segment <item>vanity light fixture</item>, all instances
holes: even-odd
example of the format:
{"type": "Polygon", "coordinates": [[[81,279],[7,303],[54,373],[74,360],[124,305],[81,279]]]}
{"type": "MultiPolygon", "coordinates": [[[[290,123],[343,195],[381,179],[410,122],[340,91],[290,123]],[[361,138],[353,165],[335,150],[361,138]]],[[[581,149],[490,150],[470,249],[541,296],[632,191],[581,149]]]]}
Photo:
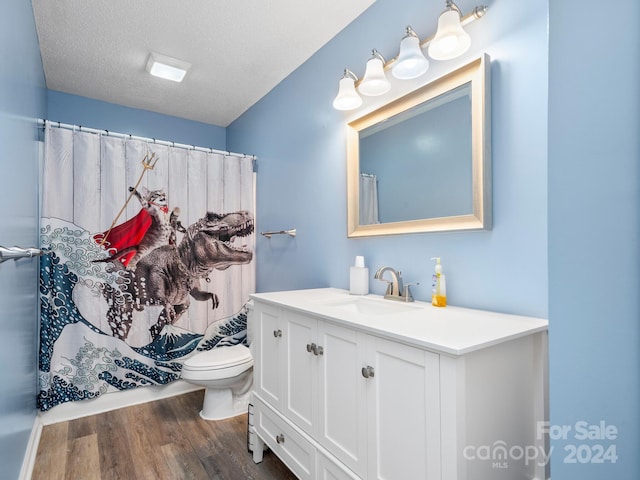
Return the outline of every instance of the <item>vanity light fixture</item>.
{"type": "Polygon", "coordinates": [[[384,68],[385,61],[384,58],[377,50],[373,49],[371,58],[370,58],[367,63],[364,77],[358,87],[358,91],[362,94],[368,96],[379,96],[389,91],[391,87],[390,83],[385,75],[384,68]]]}
{"type": "Polygon", "coordinates": [[[333,107],[338,110],[344,110],[342,111],[351,110],[357,108],[362,104],[362,100],[356,91],[355,86],[355,82],[358,80],[356,75],[348,69],[344,69],[344,74],[339,83],[339,91],[333,102],[333,107]]]}
{"type": "Polygon", "coordinates": [[[455,58],[463,54],[470,48],[471,42],[470,36],[463,30],[464,26],[482,17],[488,11],[488,6],[480,5],[476,7],[464,17],[459,7],[451,0],[446,0],[446,10],[439,16],[436,34],[420,42],[416,33],[410,26],[406,26],[406,33],[401,42],[399,55],[386,63],[384,59],[380,53],[374,50],[372,56],[367,63],[364,78],[358,83],[358,77],[346,68],[340,83],[339,92],[333,103],[334,108],[340,110],[352,110],[362,105],[362,101],[355,89],[356,84],[361,94],[369,96],[382,95],[390,89],[390,84],[385,75],[385,70],[391,69],[393,76],[401,80],[417,78],[428,70],[429,62],[421,50],[428,47],[428,55],[435,60],[447,60],[455,58]]]}
{"type": "Polygon", "coordinates": [[[410,26],[406,26],[406,36],[401,41],[399,54],[395,63],[393,64],[392,71],[393,76],[399,79],[411,79],[416,78],[424,74],[429,69],[429,62],[422,52],[419,39],[415,31],[410,26]]]}
{"type": "Polygon", "coordinates": [[[446,10],[439,16],[437,32],[434,38],[429,45],[428,52],[430,57],[436,60],[447,60],[455,58],[461,55],[467,51],[471,44],[470,36],[463,29],[461,23],[462,14],[458,6],[451,0],[446,0],[446,10]]]}
{"type": "Polygon", "coordinates": [[[184,61],[174,58],[155,53],[151,53],[146,65],[146,69],[151,75],[176,82],[181,82],[191,66],[192,65],[184,61]]]}

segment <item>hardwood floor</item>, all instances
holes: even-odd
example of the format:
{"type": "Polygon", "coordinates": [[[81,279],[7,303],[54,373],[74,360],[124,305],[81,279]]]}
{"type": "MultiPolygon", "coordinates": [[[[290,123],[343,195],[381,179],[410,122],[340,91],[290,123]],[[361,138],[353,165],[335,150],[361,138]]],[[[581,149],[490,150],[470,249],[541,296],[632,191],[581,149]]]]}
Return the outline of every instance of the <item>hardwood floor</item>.
{"type": "Polygon", "coordinates": [[[221,421],[205,421],[198,415],[205,391],[201,390],[169,398],[43,427],[33,473],[32,480],[168,480],[191,479],[249,480],[296,479],[274,454],[266,451],[263,463],[255,464],[247,450],[247,415],[221,421]]]}

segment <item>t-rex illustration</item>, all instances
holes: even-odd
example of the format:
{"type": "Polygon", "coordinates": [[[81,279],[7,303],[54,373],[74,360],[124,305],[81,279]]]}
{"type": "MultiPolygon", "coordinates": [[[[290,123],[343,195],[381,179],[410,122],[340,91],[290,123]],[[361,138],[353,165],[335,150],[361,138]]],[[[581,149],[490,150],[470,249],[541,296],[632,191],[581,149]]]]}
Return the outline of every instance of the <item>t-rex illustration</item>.
{"type": "MultiPolygon", "coordinates": [[[[238,211],[233,213],[221,214],[209,212],[202,218],[187,228],[186,232],[178,245],[168,244],[153,249],[140,259],[134,270],[125,270],[121,271],[122,281],[118,287],[104,286],[103,293],[109,305],[107,319],[114,336],[125,340],[131,327],[134,309],[143,310],[146,305],[160,305],[164,307],[155,324],[150,329],[152,338],[156,338],[166,324],[174,324],[190,305],[189,295],[198,301],[207,301],[211,298],[214,310],[219,304],[218,296],[203,289],[200,284],[202,279],[206,279],[213,269],[224,270],[233,265],[248,264],[254,255],[245,246],[237,247],[231,242],[237,237],[245,237],[253,233],[254,227],[253,217],[246,211],[238,211]]],[[[114,268],[123,269],[122,263],[114,259],[114,268]]]]}

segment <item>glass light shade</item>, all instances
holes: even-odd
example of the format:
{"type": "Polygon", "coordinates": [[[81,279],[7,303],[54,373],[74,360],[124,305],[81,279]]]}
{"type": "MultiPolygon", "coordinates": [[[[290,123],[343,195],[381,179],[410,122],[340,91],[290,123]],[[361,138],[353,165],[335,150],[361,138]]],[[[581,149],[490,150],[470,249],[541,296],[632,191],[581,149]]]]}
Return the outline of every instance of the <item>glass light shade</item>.
{"type": "Polygon", "coordinates": [[[416,78],[424,74],[429,69],[429,63],[423,54],[418,37],[414,35],[407,35],[401,40],[400,51],[398,57],[392,68],[392,72],[393,76],[399,79],[411,79],[416,78]]]}
{"type": "Polygon", "coordinates": [[[381,95],[389,91],[391,87],[389,82],[385,75],[383,62],[379,57],[375,56],[367,62],[365,74],[358,88],[359,92],[364,95],[371,96],[376,96],[381,95]]]}
{"type": "Polygon", "coordinates": [[[437,32],[434,39],[430,43],[428,50],[429,56],[436,60],[447,60],[455,58],[461,55],[467,51],[471,44],[470,36],[464,31],[461,25],[459,12],[455,10],[447,10],[439,16],[437,32]]]}
{"type": "Polygon", "coordinates": [[[354,109],[358,107],[362,104],[362,100],[355,90],[355,80],[348,76],[344,76],[339,83],[339,91],[333,102],[333,106],[335,109],[345,111],[354,109]]]}

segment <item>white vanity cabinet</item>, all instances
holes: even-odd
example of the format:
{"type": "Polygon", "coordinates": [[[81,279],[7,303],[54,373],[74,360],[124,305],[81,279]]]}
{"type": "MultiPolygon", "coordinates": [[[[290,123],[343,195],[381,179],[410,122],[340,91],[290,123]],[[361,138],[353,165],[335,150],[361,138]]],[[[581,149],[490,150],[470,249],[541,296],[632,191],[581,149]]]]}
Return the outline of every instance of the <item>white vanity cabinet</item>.
{"type": "MultiPolygon", "coordinates": [[[[519,442],[531,436],[537,419],[544,420],[544,407],[536,398],[544,393],[542,356],[541,336],[546,328],[543,320],[530,333],[461,354],[451,353],[452,345],[445,342],[439,349],[425,341],[425,330],[418,329],[416,337],[405,337],[402,327],[406,315],[389,313],[372,320],[370,315],[324,307],[326,297],[356,301],[343,291],[332,289],[253,294],[254,306],[250,313],[256,333],[253,348],[255,358],[253,399],[255,431],[260,448],[254,449],[254,461],[261,461],[263,441],[301,479],[444,479],[442,480],[520,478],[497,470],[495,465],[473,464],[464,455],[466,445],[491,445],[496,441],[519,442]],[[383,328],[379,326],[394,321],[398,324],[383,328]]],[[[418,305],[408,313],[434,314],[429,304],[418,305]]],[[[433,322],[434,336],[442,335],[441,324],[433,322]]]]}

